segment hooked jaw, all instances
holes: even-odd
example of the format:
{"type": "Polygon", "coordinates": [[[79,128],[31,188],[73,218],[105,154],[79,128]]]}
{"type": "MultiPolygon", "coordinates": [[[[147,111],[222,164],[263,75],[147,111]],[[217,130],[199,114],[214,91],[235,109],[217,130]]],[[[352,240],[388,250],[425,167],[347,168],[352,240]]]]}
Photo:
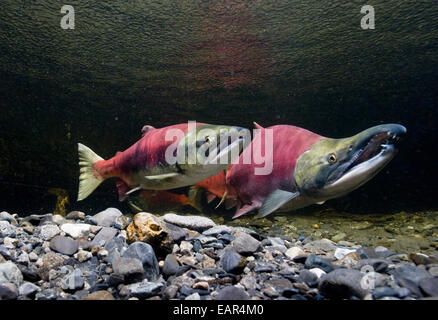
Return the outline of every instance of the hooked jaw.
{"type": "Polygon", "coordinates": [[[352,151],[352,155],[349,160],[340,165],[329,177],[326,184],[321,192],[330,198],[344,195],[356,189],[374,177],[395,155],[398,152],[394,145],[402,135],[406,134],[406,128],[400,125],[390,124],[373,127],[366,130],[354,137],[357,141],[352,151]]]}

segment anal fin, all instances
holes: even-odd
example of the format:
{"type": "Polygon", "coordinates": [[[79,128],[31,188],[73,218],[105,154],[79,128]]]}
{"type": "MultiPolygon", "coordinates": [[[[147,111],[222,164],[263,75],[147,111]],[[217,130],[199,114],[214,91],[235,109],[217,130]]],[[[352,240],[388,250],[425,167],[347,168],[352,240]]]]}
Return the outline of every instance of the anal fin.
{"type": "Polygon", "coordinates": [[[300,193],[298,192],[293,192],[285,191],[278,189],[268,195],[262,206],[259,210],[259,217],[264,217],[268,215],[278,209],[286,203],[290,201],[300,195],[300,193]]]}

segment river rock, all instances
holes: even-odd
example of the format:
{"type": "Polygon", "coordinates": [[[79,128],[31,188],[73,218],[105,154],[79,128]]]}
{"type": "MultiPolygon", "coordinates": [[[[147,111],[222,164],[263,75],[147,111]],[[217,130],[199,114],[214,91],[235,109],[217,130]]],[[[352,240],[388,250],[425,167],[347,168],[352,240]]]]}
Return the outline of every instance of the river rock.
{"type": "Polygon", "coordinates": [[[100,291],[95,291],[91,293],[86,297],[82,300],[98,300],[96,301],[103,300],[115,300],[114,296],[109,292],[105,290],[98,290],[100,291]]]}
{"type": "Polygon", "coordinates": [[[0,284],[0,300],[15,300],[18,296],[18,291],[16,285],[13,283],[4,283],[0,284]]]}
{"type": "Polygon", "coordinates": [[[96,246],[98,246],[103,247],[117,235],[118,231],[117,229],[110,227],[103,227],[96,235],[90,244],[91,247],[96,246]]]}
{"type": "Polygon", "coordinates": [[[101,212],[100,212],[92,217],[94,221],[96,221],[97,225],[105,227],[110,227],[115,223],[117,222],[117,218],[123,214],[116,208],[109,208],[105,210],[101,212]]]}
{"type": "Polygon", "coordinates": [[[307,252],[319,255],[324,255],[329,257],[333,257],[334,256],[334,252],[337,248],[334,242],[327,239],[320,239],[322,240],[317,240],[306,243],[303,247],[303,249],[307,252]]]}
{"type": "Polygon", "coordinates": [[[341,260],[346,255],[356,251],[357,250],[352,249],[342,248],[336,248],[334,255],[334,256],[337,260],[341,260]]]}
{"type": "Polygon", "coordinates": [[[227,226],[223,225],[219,225],[208,229],[202,232],[203,235],[210,236],[217,236],[223,234],[230,234],[231,232],[231,228],[227,226]]]}
{"type": "Polygon", "coordinates": [[[165,223],[158,217],[146,212],[142,212],[135,215],[132,222],[128,226],[126,230],[127,232],[127,239],[129,243],[138,242],[138,241],[148,243],[153,247],[157,254],[172,253],[173,242],[170,236],[171,231],[167,227],[165,223]]]}
{"type": "Polygon", "coordinates": [[[70,291],[74,291],[82,289],[84,285],[84,281],[82,277],[82,273],[80,269],[75,269],[75,270],[63,278],[61,282],[61,286],[63,290],[70,291]]]}
{"type": "Polygon", "coordinates": [[[188,232],[188,231],[182,228],[172,224],[165,222],[165,225],[170,232],[170,237],[173,241],[174,242],[178,243],[183,240],[187,238],[189,233],[188,232]]]}
{"type": "MultiPolygon", "coordinates": [[[[10,223],[10,224],[14,226],[18,226],[18,222],[17,221],[14,217],[14,216],[5,211],[1,212],[0,213],[0,221],[6,221],[10,223]]],[[[1,231],[1,226],[0,229],[1,231]]]]}
{"type": "Polygon", "coordinates": [[[2,234],[4,236],[8,236],[14,232],[14,229],[11,224],[7,221],[0,221],[0,234],[2,234]]]}
{"type": "Polygon", "coordinates": [[[419,286],[424,295],[430,297],[438,297],[438,278],[423,278],[423,279],[419,281],[419,286]]]}
{"type": "Polygon", "coordinates": [[[84,220],[85,218],[85,213],[80,211],[72,211],[66,215],[66,219],[75,220],[84,220]]]}
{"type": "Polygon", "coordinates": [[[164,221],[182,227],[202,232],[217,225],[210,219],[205,217],[199,216],[185,216],[173,214],[165,214],[163,217],[164,221]]]}
{"type": "Polygon", "coordinates": [[[41,262],[41,266],[38,270],[37,272],[38,276],[42,279],[47,280],[49,276],[48,277],[48,273],[50,270],[54,270],[56,269],[64,264],[64,258],[57,254],[53,252],[48,252],[50,253],[45,254],[42,259],[41,262]]]}
{"type": "Polygon", "coordinates": [[[37,292],[41,291],[40,287],[30,282],[24,282],[19,288],[19,295],[22,296],[26,297],[33,298],[37,292]]]}
{"type": "Polygon", "coordinates": [[[120,257],[122,258],[115,259],[113,263],[113,268],[115,273],[124,277],[127,283],[131,283],[136,281],[140,281],[143,279],[144,273],[142,262],[138,259],[134,258],[126,258],[120,257]]]}
{"type": "Polygon", "coordinates": [[[420,253],[413,253],[409,255],[409,259],[413,261],[418,265],[422,264],[423,265],[434,264],[438,263],[438,259],[434,258],[435,257],[430,257],[427,255],[420,253]]]}
{"type": "Polygon", "coordinates": [[[320,282],[319,287],[321,294],[329,298],[337,299],[348,298],[355,296],[359,298],[364,298],[368,292],[361,284],[361,280],[364,274],[357,270],[347,269],[336,269],[321,278],[320,282]]]}
{"type": "Polygon", "coordinates": [[[423,269],[410,265],[406,264],[392,271],[394,278],[396,279],[400,286],[405,287],[409,287],[407,288],[418,295],[421,295],[417,287],[419,286],[421,280],[426,279],[432,278],[429,272],[423,269]]]}
{"type": "Polygon", "coordinates": [[[153,249],[151,245],[141,242],[136,242],[131,244],[123,254],[122,257],[125,258],[133,258],[137,259],[142,262],[143,267],[144,275],[149,281],[154,280],[159,276],[159,269],[158,262],[153,249]]]}
{"type": "Polygon", "coordinates": [[[4,283],[8,283],[10,282],[18,286],[22,283],[23,279],[23,277],[22,273],[18,267],[12,262],[3,262],[5,263],[0,263],[0,284],[4,283]]]}
{"type": "Polygon", "coordinates": [[[304,256],[305,254],[305,252],[299,247],[295,246],[286,250],[285,255],[292,260],[299,256],[304,256]]]}
{"type": "Polygon", "coordinates": [[[257,240],[248,234],[244,233],[243,233],[236,237],[236,238],[232,243],[232,245],[235,251],[240,254],[245,255],[251,255],[255,252],[260,248],[260,241],[257,240]]]}
{"type": "Polygon", "coordinates": [[[62,225],[61,226],[61,230],[73,238],[77,238],[85,236],[89,234],[91,229],[92,225],[80,223],[75,224],[73,223],[66,223],[62,225]]]}
{"type": "Polygon", "coordinates": [[[73,255],[77,251],[79,247],[79,243],[73,239],[62,236],[55,236],[50,242],[50,248],[55,251],[66,255],[73,255]]]}
{"type": "Polygon", "coordinates": [[[375,259],[365,259],[358,261],[356,265],[354,267],[355,269],[360,270],[365,266],[371,266],[375,272],[384,272],[387,270],[388,266],[389,265],[387,261],[382,259],[378,259],[374,258],[375,259]]]}
{"type": "Polygon", "coordinates": [[[305,268],[310,269],[314,268],[318,268],[322,270],[327,273],[328,273],[334,270],[334,267],[332,263],[328,260],[320,257],[314,254],[310,254],[307,258],[305,262],[305,268]]]}
{"type": "Polygon", "coordinates": [[[309,273],[310,272],[316,275],[318,279],[319,279],[327,273],[323,270],[319,268],[311,268],[313,269],[309,269],[309,273]]]}
{"type": "Polygon", "coordinates": [[[242,289],[238,287],[234,286],[227,286],[219,291],[215,298],[217,300],[249,300],[249,295],[242,289]]]}
{"type": "Polygon", "coordinates": [[[396,297],[398,296],[398,292],[394,289],[390,287],[386,287],[386,286],[384,287],[379,287],[373,290],[373,295],[374,299],[380,299],[384,297],[396,297]]]}
{"type": "Polygon", "coordinates": [[[346,255],[341,259],[332,263],[336,266],[341,266],[349,268],[353,268],[361,258],[358,252],[353,252],[346,255]]]}
{"type": "Polygon", "coordinates": [[[171,276],[175,274],[179,271],[180,266],[177,259],[175,255],[171,254],[168,254],[165,259],[163,267],[163,275],[167,277],[171,276]]]}
{"type": "Polygon", "coordinates": [[[225,271],[228,273],[232,273],[239,274],[242,272],[246,265],[246,259],[243,257],[238,253],[232,249],[226,249],[220,259],[220,263],[225,271]]]}
{"type": "Polygon", "coordinates": [[[163,286],[163,284],[158,282],[154,282],[142,281],[144,282],[135,283],[128,286],[127,285],[127,289],[128,295],[139,298],[140,299],[144,299],[157,295],[161,290],[163,286]]]}

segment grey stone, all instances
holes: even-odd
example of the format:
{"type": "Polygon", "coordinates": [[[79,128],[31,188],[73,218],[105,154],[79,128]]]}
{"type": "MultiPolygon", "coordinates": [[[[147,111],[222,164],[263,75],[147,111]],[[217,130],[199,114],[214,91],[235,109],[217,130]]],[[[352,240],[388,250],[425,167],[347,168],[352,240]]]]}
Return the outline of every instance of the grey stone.
{"type": "Polygon", "coordinates": [[[215,226],[203,232],[202,234],[206,236],[216,236],[222,234],[230,234],[231,232],[231,228],[227,226],[223,225],[217,225],[219,226],[215,226]]]}
{"type": "Polygon", "coordinates": [[[357,250],[352,249],[342,248],[337,248],[335,251],[334,256],[337,260],[341,260],[346,255],[356,251],[357,250]]]}
{"type": "Polygon", "coordinates": [[[110,227],[103,227],[97,234],[92,241],[90,245],[91,247],[96,246],[101,246],[103,247],[117,235],[118,231],[117,229],[110,227]]]}
{"type": "Polygon", "coordinates": [[[82,289],[84,285],[84,281],[82,277],[82,273],[80,269],[76,269],[68,275],[62,279],[61,284],[62,289],[65,290],[70,291],[74,291],[82,289]]]}
{"type": "Polygon", "coordinates": [[[232,243],[233,247],[237,253],[244,255],[251,255],[255,252],[260,248],[260,241],[257,240],[248,234],[244,233],[240,235],[236,237],[236,238],[232,243]]]}
{"type": "Polygon", "coordinates": [[[132,285],[127,286],[128,291],[129,289],[129,294],[134,297],[141,299],[149,298],[149,297],[157,295],[161,290],[163,286],[163,284],[158,282],[153,282],[143,281],[143,282],[131,284],[132,285]]]}
{"type": "Polygon", "coordinates": [[[0,213],[0,221],[6,221],[10,223],[11,225],[16,226],[18,225],[17,221],[14,217],[14,216],[5,211],[1,212],[0,213]]]}
{"type": "Polygon", "coordinates": [[[165,259],[163,267],[163,274],[167,277],[171,276],[177,273],[180,267],[175,255],[171,254],[168,254],[165,259]]]}
{"type": "Polygon", "coordinates": [[[336,269],[321,278],[319,285],[319,289],[321,294],[329,298],[339,299],[346,298],[350,298],[354,296],[360,298],[364,298],[368,292],[361,284],[362,277],[365,276],[360,271],[351,269],[336,269]]]}
{"type": "Polygon", "coordinates": [[[331,256],[329,255],[334,255],[334,251],[335,251],[337,247],[336,247],[335,243],[327,239],[320,239],[322,240],[317,240],[306,243],[303,247],[304,250],[310,253],[321,255],[326,255],[331,256]]]}
{"type": "Polygon", "coordinates": [[[0,284],[0,300],[15,300],[18,296],[18,291],[16,286],[12,283],[2,283],[4,284],[0,284]]]}
{"type": "Polygon", "coordinates": [[[4,235],[3,236],[3,237],[8,236],[14,232],[14,229],[11,224],[7,221],[0,221],[0,234],[4,235]]]}
{"type": "Polygon", "coordinates": [[[12,262],[3,262],[5,263],[0,263],[0,284],[2,283],[6,283],[10,282],[16,284],[14,285],[19,286],[23,280],[23,276],[22,273],[18,267],[12,262]]]}
{"type": "Polygon", "coordinates": [[[186,239],[187,236],[188,238],[188,232],[182,228],[178,226],[168,223],[165,222],[165,225],[170,232],[170,236],[174,242],[179,242],[186,239]]]}
{"type": "Polygon", "coordinates": [[[178,287],[174,285],[170,285],[164,289],[163,294],[164,298],[169,300],[175,298],[178,292],[178,287]]]}
{"type": "Polygon", "coordinates": [[[285,255],[289,258],[293,260],[297,257],[302,256],[306,253],[299,247],[295,246],[290,248],[285,252],[285,255]]]}
{"type": "Polygon", "coordinates": [[[100,212],[92,217],[94,221],[96,221],[97,225],[105,227],[110,227],[115,223],[116,223],[118,217],[124,215],[116,208],[109,208],[105,210],[101,212],[100,212]]]}
{"type": "Polygon", "coordinates": [[[315,283],[318,279],[318,277],[315,273],[308,271],[310,270],[302,269],[297,279],[298,282],[306,283],[308,285],[315,283]]]}
{"type": "Polygon", "coordinates": [[[55,251],[66,255],[73,255],[78,250],[79,246],[79,242],[76,241],[72,239],[62,236],[55,236],[50,242],[50,248],[55,251]]]}
{"type": "Polygon", "coordinates": [[[249,300],[249,295],[242,289],[238,287],[234,286],[228,286],[219,291],[215,298],[217,299],[215,300],[249,300]]]}
{"type": "Polygon", "coordinates": [[[37,292],[41,291],[40,287],[30,282],[24,282],[19,288],[19,295],[31,298],[33,298],[37,292]]]}
{"type": "Polygon", "coordinates": [[[130,283],[143,280],[144,272],[142,263],[139,259],[133,258],[124,258],[122,257],[117,259],[113,263],[113,269],[115,273],[121,275],[125,277],[126,282],[130,283]]]}
{"type": "Polygon", "coordinates": [[[354,265],[354,269],[360,270],[365,266],[371,266],[374,270],[376,272],[384,272],[387,270],[388,266],[389,265],[387,261],[382,259],[372,258],[374,259],[363,259],[357,262],[355,266],[354,265]]]}
{"type": "Polygon", "coordinates": [[[423,279],[419,281],[419,286],[425,296],[434,297],[438,297],[438,278],[423,278],[423,279]]]}
{"type": "Polygon", "coordinates": [[[326,259],[320,257],[314,254],[310,254],[307,258],[305,262],[305,268],[309,269],[318,268],[328,273],[334,270],[334,267],[330,261],[326,259]]]}
{"type": "Polygon", "coordinates": [[[389,287],[379,287],[375,289],[374,288],[373,295],[374,299],[380,299],[384,297],[396,297],[398,296],[398,292],[394,289],[389,287]]]}
{"type": "MultiPolygon", "coordinates": [[[[408,281],[413,283],[418,286],[421,280],[426,278],[430,278],[432,277],[429,272],[423,269],[407,264],[395,269],[392,273],[393,273],[394,277],[399,283],[404,280],[408,280],[408,281]]],[[[399,285],[403,286],[402,284],[399,285]]]]}
{"type": "Polygon", "coordinates": [[[197,216],[184,216],[173,214],[166,214],[163,216],[163,220],[168,223],[194,230],[202,232],[217,225],[210,219],[205,217],[197,216]]]}
{"type": "Polygon", "coordinates": [[[246,259],[243,257],[238,253],[232,249],[226,249],[222,255],[220,259],[220,263],[225,271],[228,273],[232,273],[239,274],[242,272],[246,265],[246,259]]]}
{"type": "Polygon", "coordinates": [[[56,290],[52,289],[47,289],[37,293],[35,297],[36,300],[56,300],[57,296],[57,294],[56,290]]]}
{"type": "Polygon", "coordinates": [[[53,224],[48,224],[41,226],[40,232],[40,236],[43,240],[48,241],[60,233],[60,230],[58,226],[53,224]]]}
{"type": "Polygon", "coordinates": [[[127,258],[135,258],[141,261],[143,266],[144,276],[150,281],[157,279],[159,275],[159,268],[157,259],[155,253],[153,249],[149,244],[141,242],[132,243],[122,255],[122,257],[127,258]]]}

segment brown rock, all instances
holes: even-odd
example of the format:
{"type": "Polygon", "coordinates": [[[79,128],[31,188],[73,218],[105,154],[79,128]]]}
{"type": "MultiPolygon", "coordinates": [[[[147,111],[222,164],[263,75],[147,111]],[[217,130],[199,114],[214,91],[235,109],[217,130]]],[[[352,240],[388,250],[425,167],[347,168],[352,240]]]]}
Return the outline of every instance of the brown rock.
{"type": "Polygon", "coordinates": [[[103,290],[99,290],[101,291],[96,291],[88,295],[84,300],[115,300],[112,294],[107,291],[103,290]]]}
{"type": "Polygon", "coordinates": [[[42,259],[42,265],[38,270],[37,272],[41,279],[46,280],[48,280],[49,276],[49,271],[53,269],[57,269],[58,267],[62,266],[64,262],[64,258],[57,254],[53,252],[48,252],[50,253],[45,254],[42,259]]]}
{"type": "Polygon", "coordinates": [[[173,242],[170,236],[170,232],[163,221],[158,217],[157,217],[152,214],[144,212],[142,212],[135,215],[132,222],[128,226],[126,230],[127,232],[127,239],[128,243],[131,243],[139,241],[143,242],[148,243],[157,251],[163,253],[171,253],[173,245],[173,242]]]}
{"type": "Polygon", "coordinates": [[[334,265],[339,266],[344,266],[348,268],[353,268],[359,260],[361,260],[360,256],[357,252],[353,252],[346,255],[340,260],[331,263],[334,265]]]}

